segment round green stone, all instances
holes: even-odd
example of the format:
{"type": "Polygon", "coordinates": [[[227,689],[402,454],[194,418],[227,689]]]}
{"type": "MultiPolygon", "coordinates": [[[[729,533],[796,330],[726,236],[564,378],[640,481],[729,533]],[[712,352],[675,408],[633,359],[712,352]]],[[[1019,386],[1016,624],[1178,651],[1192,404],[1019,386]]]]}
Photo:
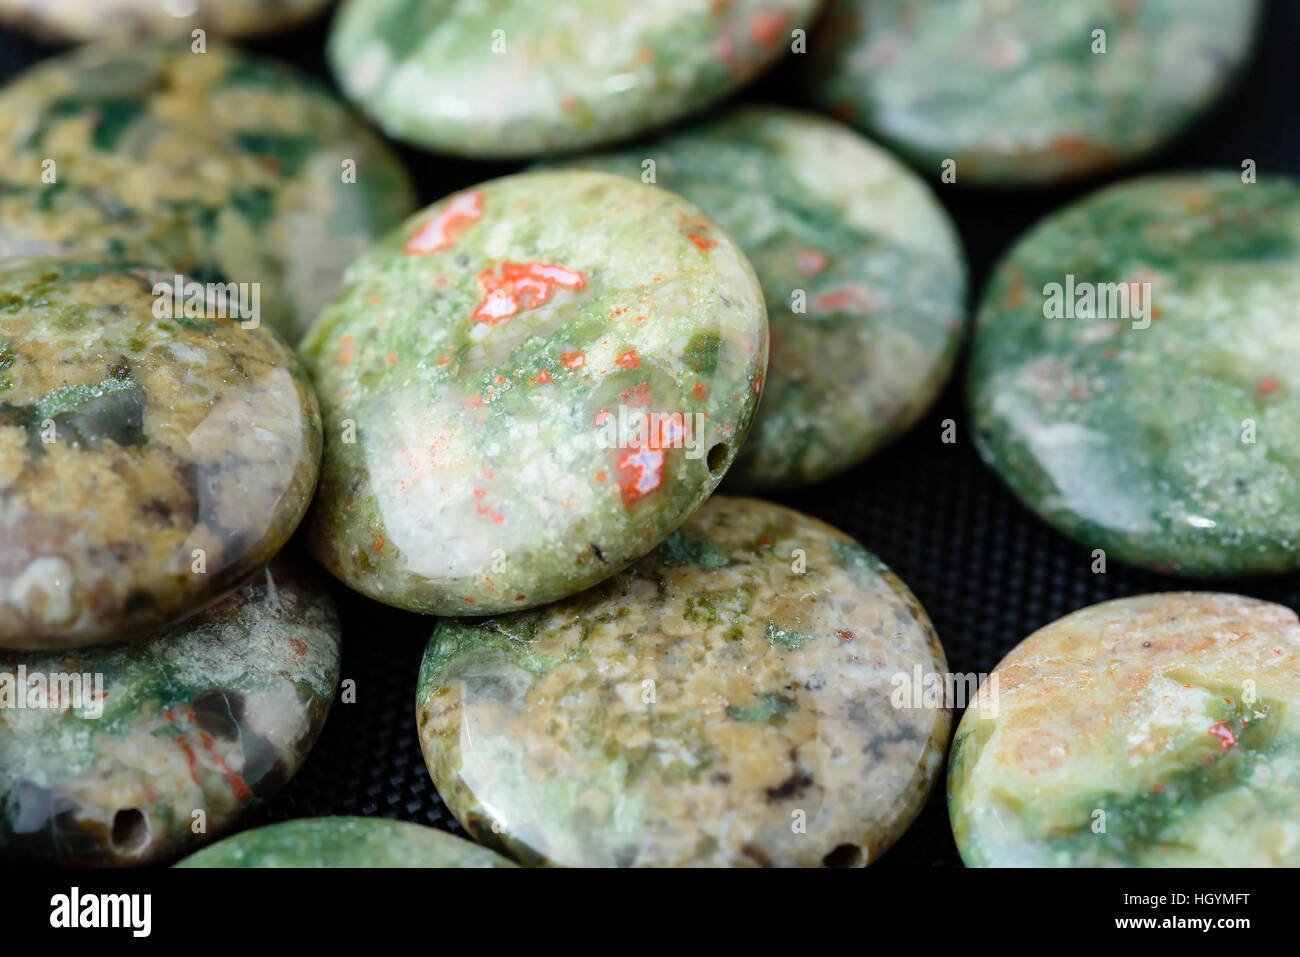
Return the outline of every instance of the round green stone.
{"type": "Polygon", "coordinates": [[[314,394],[292,351],[266,327],[246,328],[235,319],[155,318],[155,283],[170,287],[171,274],[118,262],[41,259],[9,260],[0,271],[0,646],[33,650],[76,647],[133,638],[192,613],[234,587],[282,548],[306,511],[318,474],[321,451],[320,418],[314,394]]]}
{"type": "Polygon", "coordinates": [[[63,251],[131,259],[168,267],[199,283],[232,281],[259,284],[262,318],[293,343],[338,288],[343,269],[377,237],[401,221],[416,206],[407,175],[387,147],[315,80],[283,65],[210,43],[203,54],[184,44],[88,47],[41,63],[0,89],[0,255],[45,254],[63,251]]]}
{"type": "Polygon", "coordinates": [[[886,850],[914,818],[942,764],[951,719],[945,702],[897,696],[898,683],[946,673],[944,653],[925,613],[901,580],[848,536],[816,520],[763,501],[714,496],[654,553],[595,589],[548,607],[505,617],[441,621],[424,656],[417,691],[417,720],[425,758],[440,796],[472,836],[525,862],[575,866],[864,866],[886,850]]]}
{"type": "Polygon", "coordinates": [[[1300,569],[1300,342],[1295,335],[1300,288],[1300,186],[1278,177],[1245,184],[1236,173],[1193,173],[1144,178],[1107,188],[1050,217],[1020,240],[998,268],[985,293],[974,341],[969,380],[976,441],[982,454],[1026,503],[1060,531],[1114,558],[1162,571],[1193,575],[1227,575],[1300,569]]]}
{"type": "Polygon", "coordinates": [[[1105,602],[1070,614],[1029,636],[997,666],[962,719],[953,743],[948,776],[949,805],[955,839],[967,866],[1132,866],[1217,867],[1300,866],[1300,621],[1291,609],[1241,596],[1201,592],[1148,595],[1105,602]]]}
{"type": "Polygon", "coordinates": [[[756,406],[767,359],[767,326],[760,287],[740,250],[700,209],[665,191],[605,174],[569,171],[529,173],[488,182],[437,203],[388,236],[349,269],[346,289],[323,313],[301,346],[321,399],[327,441],[320,488],[309,521],[310,546],[326,567],[352,588],[390,605],[433,614],[485,614],[529,607],[565,597],[603,580],[653,548],[700,505],[721,479],[745,437],[756,406]]]}
{"type": "Polygon", "coordinates": [[[964,323],[965,271],[962,254],[949,218],[921,180],[874,145],[839,124],[808,114],[762,106],[741,108],[690,130],[616,153],[564,161],[569,165],[644,178],[651,160],[657,184],[698,204],[734,237],[751,262],[762,285],[771,325],[771,362],[756,422],[727,480],[729,486],[768,489],[792,487],[825,478],[851,466],[909,427],[931,405],[952,367],[964,323]]]}
{"type": "Polygon", "coordinates": [[[938,177],[946,160],[955,161],[956,182],[987,184],[1044,183],[1090,174],[1152,152],[1170,140],[1210,107],[1243,68],[1251,52],[1260,6],[1257,0],[1062,0],[1046,6],[1038,0],[833,0],[809,56],[812,93],[826,108],[883,140],[928,173],[938,177]]]}
{"type": "Polygon", "coordinates": [[[87,41],[108,37],[182,34],[188,37],[196,27],[220,36],[245,36],[271,32],[291,26],[316,14],[326,7],[330,0],[0,0],[0,20],[12,26],[29,30],[51,40],[87,41]]]}
{"type": "Polygon", "coordinates": [[[293,820],[240,833],[201,850],[175,865],[182,868],[346,868],[369,867],[398,868],[512,868],[514,863],[485,848],[439,830],[410,823],[377,818],[349,817],[325,817],[293,820]]]}
{"type": "Polygon", "coordinates": [[[0,652],[0,859],[41,861],[61,865],[129,865],[161,862],[200,846],[229,827],[242,814],[269,798],[297,771],[320,732],[339,681],[339,626],[334,607],[315,572],[281,560],[220,603],[143,642],[64,654],[0,652]]]}
{"type": "Polygon", "coordinates": [[[651,4],[620,4],[602,0],[486,0],[472,4],[415,0],[346,0],[332,28],[327,54],[340,87],[393,137],[439,151],[471,156],[521,157],[593,146],[639,134],[700,110],[737,89],[786,52],[810,22],[820,0],[658,0],[651,4]]]}

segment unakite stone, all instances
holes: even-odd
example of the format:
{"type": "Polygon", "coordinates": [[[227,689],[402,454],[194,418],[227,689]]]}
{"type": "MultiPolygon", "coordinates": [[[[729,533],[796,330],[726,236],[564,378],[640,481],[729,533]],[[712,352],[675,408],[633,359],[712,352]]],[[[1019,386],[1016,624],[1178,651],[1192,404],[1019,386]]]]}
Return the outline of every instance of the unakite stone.
{"type": "Polygon", "coordinates": [[[922,181],[880,149],[840,124],[811,115],[772,107],[744,107],[690,130],[623,151],[565,162],[642,179],[651,160],[658,185],[697,203],[734,237],[752,263],[762,285],[771,324],[771,362],[756,423],[727,479],[729,486],[766,489],[795,486],[824,478],[851,466],[909,427],[932,403],[952,367],[963,327],[965,287],[964,261],[950,220],[922,181]]]}
{"type": "Polygon", "coordinates": [[[1291,608],[1239,596],[1204,592],[1147,595],[1105,602],[1073,613],[1031,634],[998,665],[961,721],[953,745],[948,778],[949,804],[955,838],[964,861],[970,866],[1300,866],[1300,623],[1291,608]]]}
{"type": "Polygon", "coordinates": [[[427,764],[442,798],[471,835],[526,862],[578,866],[861,866],[875,860],[913,820],[941,768],[951,720],[945,702],[898,694],[901,685],[946,672],[944,654],[926,614],[906,586],[876,558],[840,531],[791,510],[755,500],[716,496],[651,555],[595,589],[546,608],[496,618],[441,621],[424,656],[417,691],[419,734],[427,764]]]}
{"type": "Polygon", "coordinates": [[[333,24],[327,54],[340,87],[393,137],[442,152],[485,157],[519,157],[584,148],[639,134],[700,110],[736,90],[791,48],[812,19],[820,0],[658,0],[649,4],[611,3],[607,0],[485,0],[473,4],[437,0],[346,0],[333,24]]]}
{"type": "Polygon", "coordinates": [[[1149,153],[1168,142],[1212,106],[1245,65],[1251,51],[1260,5],[1254,0],[1058,0],[1046,6],[1037,0],[832,0],[809,55],[813,94],[825,107],[889,144],[930,175],[952,172],[957,183],[999,184],[1044,183],[1091,174],[1149,153]]]}
{"type": "Polygon", "coordinates": [[[398,868],[514,868],[513,862],[485,848],[442,831],[410,823],[377,818],[349,817],[325,817],[293,820],[243,832],[208,847],[182,860],[176,867],[189,868],[347,868],[369,867],[398,868]]]}
{"type": "Polygon", "coordinates": [[[486,614],[529,607],[568,596],[610,576],[652,549],[689,516],[718,484],[749,429],[767,360],[767,326],[760,288],[747,261],[732,240],[696,207],[669,193],[606,174],[569,171],[524,174],[489,182],[447,198],[411,219],[350,268],[347,287],[314,326],[301,347],[321,397],[327,439],[321,484],[309,521],[310,547],[330,571],[362,594],[408,610],[446,615],[486,614]]]}
{"type": "Polygon", "coordinates": [[[407,176],[389,150],[315,80],[285,66],[209,42],[206,53],[192,52],[190,45],[96,46],[45,61],[0,89],[0,255],[43,254],[66,250],[164,265],[198,283],[240,282],[256,286],[263,318],[292,343],[337,291],[343,268],[377,237],[399,223],[416,205],[407,176]]]}
{"type": "Polygon", "coordinates": [[[1245,184],[1238,173],[1158,175],[1109,187],[1050,217],[1020,240],[998,268],[984,295],[970,362],[970,399],[978,448],[1019,497],[1058,529],[1110,557],[1162,571],[1193,575],[1227,575],[1300,569],[1300,382],[1300,343],[1295,334],[1300,298],[1300,186],[1276,177],[1245,184]]]}
{"type": "Polygon", "coordinates": [[[263,565],[285,544],[306,511],[317,477],[321,450],[320,418],[314,394],[292,351],[266,327],[246,328],[235,319],[155,318],[155,283],[171,284],[170,273],[116,262],[36,258],[0,264],[0,647],[35,649],[69,648],[132,638],[198,610],[263,565]]]}
{"type": "Polygon", "coordinates": [[[0,652],[0,860],[38,860],[61,865],[126,865],[156,863],[196,848],[224,831],[242,814],[269,798],[296,772],[320,732],[339,681],[339,625],[333,606],[315,571],[281,559],[238,591],[180,624],[142,642],[62,654],[0,652]]]}
{"type": "Polygon", "coordinates": [[[0,0],[0,19],[11,26],[26,29],[52,40],[86,41],[112,36],[116,37],[164,34],[182,34],[188,37],[196,27],[213,35],[242,36],[276,31],[308,18],[324,9],[329,0],[0,0]]]}

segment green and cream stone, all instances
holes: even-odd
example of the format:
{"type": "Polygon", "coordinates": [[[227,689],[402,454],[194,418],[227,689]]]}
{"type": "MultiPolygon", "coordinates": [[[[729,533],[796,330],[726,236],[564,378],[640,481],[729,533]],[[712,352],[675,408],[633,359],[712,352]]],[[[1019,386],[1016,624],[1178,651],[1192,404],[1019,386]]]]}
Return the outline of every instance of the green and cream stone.
{"type": "Polygon", "coordinates": [[[1300,185],[1277,177],[1244,184],[1239,174],[1209,172],[1151,177],[1122,183],[1094,194],[1036,225],[1007,255],[987,287],[973,345],[969,382],[976,445],[1019,497],[1059,530],[1113,558],[1179,575],[1228,575],[1300,569],[1300,310],[1300,185]]]}
{"type": "Polygon", "coordinates": [[[334,23],[326,53],[341,88],[391,136],[438,151],[478,157],[523,157],[590,147],[643,133],[703,109],[739,88],[790,49],[810,23],[821,0],[656,0],[652,3],[612,3],[608,0],[481,0],[472,4],[445,0],[345,0],[334,23]]]}
{"type": "Polygon", "coordinates": [[[1029,636],[997,666],[962,719],[953,744],[948,777],[949,806],[956,841],[964,861],[970,866],[1212,866],[1217,867],[1300,866],[1300,623],[1292,609],[1236,595],[1209,593],[1165,593],[1108,601],[1068,615],[1029,636]]]}
{"type": "Polygon", "coordinates": [[[284,545],[305,513],[318,475],[321,447],[320,417],[314,394],[292,351],[266,327],[244,328],[235,319],[155,319],[154,283],[170,284],[170,274],[120,263],[36,258],[0,263],[0,647],[40,650],[77,647],[132,638],[196,611],[261,567],[284,545]]]}
{"type": "Polygon", "coordinates": [[[62,865],[129,865],[161,862],[198,847],[228,828],[241,814],[270,797],[296,772],[319,734],[339,682],[339,625],[333,605],[314,570],[281,559],[227,599],[142,642],[68,653],[0,653],[0,861],[35,860],[62,865]]]}
{"type": "Polygon", "coordinates": [[[1260,4],[1254,0],[1014,0],[832,0],[808,58],[813,96],[825,107],[884,141],[930,175],[955,174],[956,183],[997,184],[1044,183],[1092,174],[1149,153],[1170,141],[1213,105],[1246,64],[1252,48],[1260,4]]]}
{"type": "Polygon", "coordinates": [[[515,866],[511,861],[481,846],[430,827],[378,818],[348,817],[327,817],[293,820],[251,830],[224,839],[180,861],[178,868],[509,868],[515,866]]]}
{"type": "Polygon", "coordinates": [[[315,80],[286,66],[214,44],[197,54],[188,45],[94,46],[43,62],[0,89],[0,256],[74,252],[164,265],[195,283],[244,282],[259,297],[261,317],[293,344],[318,312],[337,292],[343,269],[377,237],[399,223],[416,206],[408,177],[388,148],[315,80]]]}
{"type": "Polygon", "coordinates": [[[49,40],[87,41],[108,37],[133,37],[163,35],[189,35],[196,28],[218,36],[244,36],[268,33],[292,26],[317,14],[327,6],[329,0],[0,0],[0,21],[12,26],[29,30],[49,40]]]}
{"type": "Polygon", "coordinates": [[[375,599],[413,611],[446,615],[485,614],[531,607],[568,596],[609,577],[656,546],[700,505],[721,479],[749,429],[767,360],[767,327],[761,290],[743,253],[698,208],[667,192],[598,172],[535,172],[496,180],[449,197],[411,219],[348,269],[345,290],[314,325],[301,347],[321,397],[327,439],[321,484],[309,521],[310,544],[320,560],[347,585],[375,599]]]}
{"type": "Polygon", "coordinates": [[[861,866],[873,861],[897,839],[918,812],[942,764],[951,721],[945,702],[899,692],[903,685],[946,673],[944,653],[925,613],[901,580],[851,538],[817,520],[763,501],[715,496],[653,553],[623,574],[562,603],[506,617],[441,621],[424,656],[417,692],[418,734],[439,794],[473,837],[529,863],[575,866],[861,866]]]}
{"type": "Polygon", "coordinates": [[[642,179],[651,159],[657,184],[698,204],[736,239],[762,283],[771,327],[771,360],[759,414],[728,480],[728,486],[769,489],[795,486],[825,478],[854,464],[909,427],[932,403],[953,365],[963,326],[965,287],[964,260],[950,220],[922,181],[884,152],[844,126],[812,115],[769,107],[744,107],[690,130],[624,151],[573,160],[568,164],[642,179]]]}

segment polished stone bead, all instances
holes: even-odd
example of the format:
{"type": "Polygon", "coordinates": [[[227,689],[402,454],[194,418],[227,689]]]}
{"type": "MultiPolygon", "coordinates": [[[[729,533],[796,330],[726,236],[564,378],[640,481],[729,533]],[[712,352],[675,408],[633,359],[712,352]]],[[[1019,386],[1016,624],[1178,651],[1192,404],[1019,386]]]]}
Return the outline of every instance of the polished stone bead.
{"type": "Polygon", "coordinates": [[[1254,0],[1059,0],[1045,5],[1038,0],[832,0],[808,56],[812,93],[823,106],[889,144],[930,176],[955,175],[956,184],[1048,183],[1093,174],[1157,150],[1206,112],[1243,69],[1251,53],[1260,5],[1254,0]]]}
{"type": "Polygon", "coordinates": [[[62,251],[130,259],[169,268],[198,283],[238,281],[258,295],[261,317],[292,343],[337,291],[344,268],[378,236],[400,222],[416,205],[407,175],[389,149],[314,79],[283,65],[210,42],[202,53],[187,45],[92,46],[44,61],[0,88],[0,255],[45,254],[62,251]]]}
{"type": "Polygon", "coordinates": [[[483,847],[434,828],[380,818],[348,817],[324,817],[293,820],[242,832],[210,846],[182,860],[176,867],[194,868],[514,868],[513,862],[483,847]]]}
{"type": "Polygon", "coordinates": [[[223,832],[242,814],[271,796],[296,772],[320,732],[339,681],[339,625],[333,606],[315,570],[281,560],[219,603],[145,641],[61,654],[0,652],[0,858],[70,865],[130,865],[162,862],[197,847],[223,832]]]}
{"type": "Polygon", "coordinates": [[[1235,595],[1201,592],[1146,595],[1105,602],[1070,614],[1030,635],[997,666],[962,719],[953,744],[948,777],[949,804],[956,843],[969,866],[1136,866],[1215,867],[1300,866],[1300,622],[1290,608],[1235,595]]]}
{"type": "Polygon", "coordinates": [[[1192,575],[1227,575],[1300,569],[1300,388],[1300,343],[1295,334],[1300,298],[1300,185],[1277,177],[1246,183],[1237,172],[1164,175],[1133,180],[1100,191],[1048,218],[1023,237],[1001,263],[985,292],[972,350],[970,397],[977,447],[1018,496],[1045,519],[1095,552],[1080,561],[1119,559],[1160,571],[1192,575]]]}
{"type": "Polygon", "coordinates": [[[523,157],[578,149],[637,135],[704,108],[736,90],[801,41],[820,0],[729,0],[725,3],[703,3],[698,0],[657,0],[650,4],[612,3],[607,0],[493,0],[472,4],[435,4],[420,0],[350,0],[342,5],[329,39],[328,58],[341,88],[392,137],[442,152],[479,157],[523,157]]]}
{"type": "Polygon", "coordinates": [[[155,318],[155,283],[170,288],[171,274],[123,263],[41,258],[0,263],[0,612],[0,646],[33,650],[77,647],[138,637],[202,608],[266,563],[288,540],[307,508],[320,469],[321,439],[318,404],[293,352],[266,327],[248,328],[234,319],[155,318]]]}
{"type": "Polygon", "coordinates": [[[422,662],[416,699],[420,739],[438,793],[471,835],[528,863],[593,866],[862,866],[877,859],[914,819],[942,765],[951,716],[945,698],[920,694],[947,671],[943,651],[924,611],[900,579],[848,536],[807,516],[757,500],[715,496],[651,555],[597,588],[542,609],[489,619],[444,620],[436,630],[422,662]]]}
{"type": "Polygon", "coordinates": [[[700,205],[735,239],[750,260],[763,287],[771,328],[771,362],[755,425],[727,479],[728,488],[761,489],[787,488],[816,481],[847,469],[908,428],[930,407],[952,368],[965,320],[965,268],[952,222],[921,180],[883,151],[839,123],[795,111],[760,106],[743,107],[688,130],[617,152],[557,162],[642,179],[651,160],[657,184],[700,205]]]}
{"type": "Polygon", "coordinates": [[[183,0],[0,0],[0,21],[17,28],[29,30],[51,41],[85,41],[113,37],[120,38],[180,34],[188,37],[195,28],[217,36],[244,36],[268,33],[292,26],[317,14],[327,6],[328,0],[200,0],[188,3],[183,0]]]}
{"type": "Polygon", "coordinates": [[[767,326],[760,288],[744,255],[699,209],[670,193],[606,174],[570,171],[530,173],[496,180],[449,197],[413,218],[354,264],[341,297],[323,313],[301,346],[321,398],[327,443],[320,487],[309,521],[310,546],[326,567],[352,588],[390,605],[435,614],[484,614],[524,608],[565,597],[606,578],[655,547],[705,499],[721,479],[749,429],[767,361],[767,326]]]}

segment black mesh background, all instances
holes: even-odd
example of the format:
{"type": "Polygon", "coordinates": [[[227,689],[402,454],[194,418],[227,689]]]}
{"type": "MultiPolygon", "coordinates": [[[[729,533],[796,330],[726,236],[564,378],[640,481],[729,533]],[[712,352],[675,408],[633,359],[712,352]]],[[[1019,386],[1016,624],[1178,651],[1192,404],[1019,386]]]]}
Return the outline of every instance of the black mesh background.
{"type": "MultiPolygon", "coordinates": [[[[1245,581],[1195,582],[1131,569],[1112,562],[1106,575],[1092,574],[1090,550],[1058,535],[1025,510],[978,459],[968,437],[960,370],[935,410],[903,440],[851,472],[815,488],[776,499],[845,529],[889,564],[911,587],[931,615],[955,672],[988,672],[1013,645],[1038,627],[1083,606],[1113,597],[1159,590],[1214,587],[1300,607],[1300,575],[1245,581]],[[958,441],[941,443],[941,421],[956,420],[958,441]]],[[[416,672],[433,620],[385,608],[335,587],[345,624],[342,677],[356,681],[357,703],[335,705],[319,742],[303,768],[276,798],[246,821],[249,827],[305,815],[350,814],[392,817],[459,831],[426,774],[416,736],[414,706],[416,672]]],[[[1255,159],[1261,172],[1300,174],[1300,119],[1295,91],[1299,82],[1300,0],[1271,0],[1254,64],[1232,96],[1187,136],[1137,171],[1210,167],[1239,169],[1243,158],[1255,159]]],[[[1076,187],[1039,191],[964,192],[956,186],[935,186],[961,229],[972,272],[972,304],[996,258],[1034,221],[1100,184],[1095,182],[1076,187]]],[[[912,829],[879,861],[880,866],[955,866],[961,864],[950,834],[941,783],[912,829]]],[[[467,185],[516,170],[516,165],[452,161],[402,149],[426,203],[467,185]]],[[[303,29],[248,46],[327,77],[322,54],[327,21],[321,20],[303,29]]],[[[21,35],[0,31],[0,79],[54,51],[21,35]]],[[[800,105],[788,64],[739,96],[800,105]]]]}

